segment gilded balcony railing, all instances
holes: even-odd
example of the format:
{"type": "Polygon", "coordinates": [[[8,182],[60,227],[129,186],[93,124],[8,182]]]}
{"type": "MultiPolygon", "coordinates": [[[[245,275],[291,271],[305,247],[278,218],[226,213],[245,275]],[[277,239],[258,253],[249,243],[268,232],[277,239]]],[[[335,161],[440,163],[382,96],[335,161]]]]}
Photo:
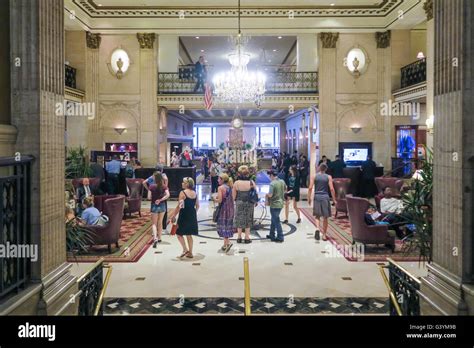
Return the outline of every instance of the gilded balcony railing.
{"type": "MultiPolygon", "coordinates": [[[[303,72],[281,71],[267,73],[266,93],[269,94],[301,93],[306,94],[314,94],[318,93],[318,72],[303,72]]],[[[197,81],[193,73],[193,69],[187,70],[181,69],[176,73],[168,73],[166,72],[158,73],[158,94],[191,94],[196,93],[195,89],[197,81]]],[[[207,81],[212,81],[212,72],[209,72],[207,81]]]]}
{"type": "Polygon", "coordinates": [[[404,88],[421,83],[426,81],[426,58],[422,58],[408,65],[401,68],[401,88],[404,88]]]}

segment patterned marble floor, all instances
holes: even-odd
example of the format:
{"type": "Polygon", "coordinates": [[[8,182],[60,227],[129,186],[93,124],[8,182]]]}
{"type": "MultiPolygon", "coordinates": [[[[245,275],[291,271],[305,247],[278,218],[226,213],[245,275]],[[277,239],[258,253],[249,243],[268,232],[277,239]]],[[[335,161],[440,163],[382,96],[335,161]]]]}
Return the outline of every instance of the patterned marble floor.
{"type": "MultiPolygon", "coordinates": [[[[217,314],[232,315],[243,315],[245,306],[243,298],[189,298],[180,297],[176,298],[106,298],[104,315],[213,315],[217,314]]],[[[337,315],[388,315],[388,298],[297,298],[274,297],[270,298],[251,298],[251,310],[253,315],[274,314],[322,315],[332,314],[337,315]]]]}

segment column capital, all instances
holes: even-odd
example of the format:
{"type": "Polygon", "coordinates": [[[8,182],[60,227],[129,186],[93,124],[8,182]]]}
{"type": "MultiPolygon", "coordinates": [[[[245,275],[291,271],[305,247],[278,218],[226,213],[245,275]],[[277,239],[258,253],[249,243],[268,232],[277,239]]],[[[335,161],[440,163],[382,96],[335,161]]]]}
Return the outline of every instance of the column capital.
{"type": "Polygon", "coordinates": [[[433,0],[426,0],[424,4],[423,3],[423,8],[425,11],[427,18],[427,20],[429,20],[433,19],[433,0]]]}
{"type": "Polygon", "coordinates": [[[391,35],[391,31],[388,31],[384,32],[377,32],[375,33],[375,37],[377,44],[377,48],[386,48],[390,46],[391,35]]]}
{"type": "Polygon", "coordinates": [[[327,32],[323,32],[319,34],[321,35],[320,36],[322,43],[323,48],[336,48],[336,43],[338,39],[339,35],[339,33],[327,32]]]}
{"type": "Polygon", "coordinates": [[[137,33],[137,38],[139,42],[141,50],[142,49],[153,49],[155,38],[155,33],[137,33]]]}
{"type": "Polygon", "coordinates": [[[99,33],[95,34],[94,34],[90,32],[86,32],[86,39],[87,47],[93,49],[98,49],[100,46],[101,41],[101,37],[99,33]]]}

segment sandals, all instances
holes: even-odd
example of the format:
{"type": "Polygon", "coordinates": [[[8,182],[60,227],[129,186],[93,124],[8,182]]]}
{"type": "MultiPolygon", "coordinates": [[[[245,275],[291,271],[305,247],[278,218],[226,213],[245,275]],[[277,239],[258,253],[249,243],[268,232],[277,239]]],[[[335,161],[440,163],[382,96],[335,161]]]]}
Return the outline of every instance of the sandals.
{"type": "Polygon", "coordinates": [[[189,252],[187,251],[185,252],[183,252],[178,258],[182,259],[183,258],[187,255],[188,255],[189,252]]]}
{"type": "Polygon", "coordinates": [[[191,259],[194,258],[193,254],[192,254],[189,252],[187,252],[186,257],[191,259]]]}
{"type": "Polygon", "coordinates": [[[248,239],[245,239],[244,242],[245,244],[249,244],[252,243],[252,240],[248,239]]]}
{"type": "Polygon", "coordinates": [[[238,238],[237,241],[237,243],[240,243],[238,244],[242,243],[242,238],[238,238]]]}

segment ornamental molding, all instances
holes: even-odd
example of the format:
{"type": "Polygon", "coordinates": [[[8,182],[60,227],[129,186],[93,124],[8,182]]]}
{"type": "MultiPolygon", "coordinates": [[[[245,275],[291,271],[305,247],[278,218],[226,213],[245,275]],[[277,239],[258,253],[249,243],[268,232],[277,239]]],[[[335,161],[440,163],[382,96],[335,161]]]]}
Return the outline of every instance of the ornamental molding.
{"type": "MultiPolygon", "coordinates": [[[[201,17],[230,17],[235,18],[238,14],[238,10],[236,6],[220,6],[216,7],[202,6],[145,6],[141,5],[129,6],[98,6],[98,0],[72,0],[72,3],[79,7],[92,18],[115,17],[159,17],[193,17],[197,18],[201,17]]],[[[287,17],[290,15],[297,17],[320,17],[335,16],[376,17],[385,16],[392,12],[397,7],[402,4],[403,0],[383,0],[380,4],[370,5],[348,6],[300,6],[297,8],[290,6],[246,6],[241,8],[241,16],[246,17],[287,17]]]]}
{"type": "Polygon", "coordinates": [[[319,34],[321,35],[320,36],[323,48],[336,48],[336,44],[339,36],[339,33],[323,32],[319,34]]]}
{"type": "Polygon", "coordinates": [[[415,101],[420,99],[421,98],[426,98],[427,94],[427,83],[425,82],[421,82],[423,83],[412,86],[407,87],[393,92],[394,102],[402,102],[415,101]]]}
{"type": "Polygon", "coordinates": [[[90,32],[86,32],[86,39],[87,47],[91,49],[99,49],[101,41],[101,37],[99,33],[95,34],[90,32]]]}
{"type": "Polygon", "coordinates": [[[375,37],[377,45],[377,49],[378,48],[384,49],[389,47],[390,46],[391,36],[391,31],[388,31],[384,32],[377,32],[375,33],[375,37]]]}
{"type": "Polygon", "coordinates": [[[65,100],[75,102],[83,102],[85,98],[85,92],[81,90],[76,89],[65,86],[64,94],[65,96],[65,100]]]}
{"type": "Polygon", "coordinates": [[[140,102],[138,101],[131,102],[113,101],[101,101],[100,104],[100,111],[103,112],[107,112],[111,110],[124,110],[131,111],[137,114],[139,114],[140,106],[140,102]]]}
{"type": "Polygon", "coordinates": [[[429,20],[433,19],[434,15],[433,14],[433,0],[426,0],[424,4],[423,3],[423,8],[425,11],[427,18],[427,20],[429,20]]]}
{"type": "Polygon", "coordinates": [[[155,40],[155,33],[137,33],[137,37],[141,49],[153,49],[155,40]]]}

